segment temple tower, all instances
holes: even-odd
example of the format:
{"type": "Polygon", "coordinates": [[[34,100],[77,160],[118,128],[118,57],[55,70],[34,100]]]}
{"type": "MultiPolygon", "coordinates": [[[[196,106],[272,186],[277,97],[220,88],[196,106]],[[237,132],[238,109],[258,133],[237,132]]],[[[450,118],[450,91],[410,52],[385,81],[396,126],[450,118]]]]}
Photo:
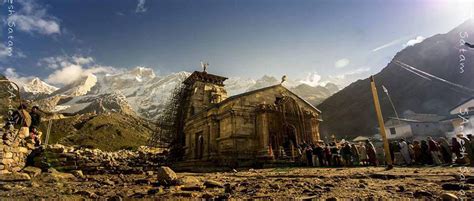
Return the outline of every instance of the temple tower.
{"type": "Polygon", "coordinates": [[[204,71],[201,72],[197,71],[193,72],[183,83],[187,89],[188,93],[186,99],[188,101],[188,105],[186,113],[185,118],[186,119],[222,101],[227,98],[227,93],[224,87],[224,81],[228,78],[220,76],[207,73],[204,67],[204,71]]]}

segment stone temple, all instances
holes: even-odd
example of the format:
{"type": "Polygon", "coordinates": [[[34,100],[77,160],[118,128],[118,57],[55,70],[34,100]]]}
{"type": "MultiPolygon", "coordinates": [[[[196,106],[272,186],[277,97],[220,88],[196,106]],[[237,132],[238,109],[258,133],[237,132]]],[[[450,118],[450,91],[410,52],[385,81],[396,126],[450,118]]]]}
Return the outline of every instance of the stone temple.
{"type": "Polygon", "coordinates": [[[285,87],[281,84],[271,86],[228,97],[224,84],[226,77],[210,74],[205,71],[200,72],[196,71],[189,76],[183,83],[187,92],[184,101],[186,106],[183,113],[184,122],[181,142],[184,149],[184,161],[190,163],[205,163],[216,165],[247,166],[271,162],[294,160],[298,152],[296,147],[304,143],[311,144],[320,140],[319,127],[321,121],[321,111],[285,87]]]}

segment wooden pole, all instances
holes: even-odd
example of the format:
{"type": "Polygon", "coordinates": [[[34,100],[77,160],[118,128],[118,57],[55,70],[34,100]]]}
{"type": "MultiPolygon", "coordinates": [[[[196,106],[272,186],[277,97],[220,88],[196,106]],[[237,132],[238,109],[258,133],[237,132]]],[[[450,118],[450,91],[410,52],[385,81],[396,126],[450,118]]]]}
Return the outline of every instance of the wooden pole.
{"type": "Polygon", "coordinates": [[[48,145],[49,141],[50,134],[52,125],[52,120],[50,120],[52,119],[48,120],[47,131],[45,139],[44,145],[48,145]]]}
{"type": "Polygon", "coordinates": [[[393,168],[392,161],[390,153],[388,140],[386,135],[384,122],[380,105],[377,91],[374,79],[374,76],[371,76],[371,87],[374,103],[377,116],[378,122],[380,129],[381,136],[383,140],[384,146],[385,157],[387,165],[387,169],[391,169],[393,168]]]}

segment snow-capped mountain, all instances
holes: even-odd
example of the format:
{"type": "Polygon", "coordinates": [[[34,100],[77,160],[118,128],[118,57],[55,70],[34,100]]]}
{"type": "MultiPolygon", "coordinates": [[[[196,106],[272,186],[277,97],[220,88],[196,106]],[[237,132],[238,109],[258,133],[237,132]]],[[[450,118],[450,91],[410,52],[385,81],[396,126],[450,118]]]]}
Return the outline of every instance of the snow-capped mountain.
{"type": "Polygon", "coordinates": [[[93,95],[79,96],[68,99],[68,101],[61,104],[55,106],[52,112],[58,112],[67,114],[88,113],[93,113],[116,112],[120,112],[131,115],[134,115],[135,113],[124,95],[119,92],[114,92],[112,93],[93,95]]]}
{"type": "Polygon", "coordinates": [[[57,90],[58,90],[58,88],[48,84],[37,77],[35,77],[28,82],[20,86],[20,91],[23,97],[30,99],[32,99],[51,94],[57,90]]]}
{"type": "Polygon", "coordinates": [[[246,79],[238,77],[233,77],[235,78],[230,78],[224,82],[225,86],[225,87],[229,96],[230,96],[246,92],[250,90],[257,82],[256,80],[250,79],[246,79]]]}
{"type": "Polygon", "coordinates": [[[182,72],[161,76],[156,76],[153,70],[149,68],[139,67],[113,75],[91,75],[64,87],[51,95],[56,96],[63,96],[62,101],[59,101],[53,110],[57,112],[73,114],[78,113],[90,112],[119,111],[130,113],[127,108],[129,108],[137,114],[143,117],[152,119],[157,117],[166,104],[169,97],[177,86],[188,77],[191,73],[182,72]],[[100,102],[101,99],[107,99],[100,102]],[[106,102],[109,104],[101,104],[106,102]]]}
{"type": "Polygon", "coordinates": [[[22,90],[25,92],[35,94],[43,93],[48,94],[50,94],[59,89],[44,82],[40,79],[37,77],[35,77],[29,82],[22,86],[22,90]]]}
{"type": "Polygon", "coordinates": [[[70,96],[79,96],[86,95],[96,84],[98,80],[96,75],[90,74],[85,76],[84,76],[70,84],[67,85],[54,92],[53,95],[70,96]]]}
{"type": "MultiPolygon", "coordinates": [[[[74,114],[80,113],[95,112],[121,111],[129,114],[134,113],[144,118],[153,119],[157,118],[162,112],[176,87],[180,85],[190,74],[189,72],[181,72],[164,75],[156,75],[152,69],[141,67],[136,68],[111,75],[92,75],[86,76],[78,80],[51,93],[49,97],[38,101],[44,103],[46,107],[56,112],[74,114]]],[[[230,96],[280,83],[282,81],[274,77],[266,75],[257,80],[233,77],[228,79],[225,83],[228,94],[230,96]]],[[[317,104],[332,94],[335,86],[326,87],[318,86],[314,87],[295,81],[287,80],[284,85],[298,94],[309,100],[312,104],[317,104]]]]}

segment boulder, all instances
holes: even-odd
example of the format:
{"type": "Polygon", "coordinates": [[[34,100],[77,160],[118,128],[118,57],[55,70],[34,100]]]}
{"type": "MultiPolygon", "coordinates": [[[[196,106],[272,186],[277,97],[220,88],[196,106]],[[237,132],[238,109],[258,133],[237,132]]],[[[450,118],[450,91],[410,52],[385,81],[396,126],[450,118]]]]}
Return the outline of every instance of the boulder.
{"type": "Polygon", "coordinates": [[[161,166],[156,172],[157,177],[158,181],[164,183],[168,184],[175,183],[177,180],[177,176],[175,172],[170,168],[165,166],[161,166]]]}
{"type": "Polygon", "coordinates": [[[75,170],[71,172],[74,176],[80,179],[84,179],[85,177],[82,171],[80,170],[75,170]]]}
{"type": "Polygon", "coordinates": [[[211,180],[208,180],[204,181],[204,186],[206,186],[206,188],[223,188],[224,186],[223,184],[217,181],[211,180]]]}
{"type": "Polygon", "coordinates": [[[29,167],[25,167],[22,171],[26,173],[32,177],[35,177],[41,174],[42,170],[39,168],[31,166],[27,166],[29,167]]]}
{"type": "Polygon", "coordinates": [[[462,190],[468,190],[470,189],[469,186],[465,185],[466,184],[456,183],[446,183],[442,184],[442,189],[445,190],[457,191],[462,190]]]}
{"type": "Polygon", "coordinates": [[[48,171],[48,175],[56,179],[74,179],[75,177],[74,175],[70,173],[66,173],[60,172],[56,170],[53,168],[49,168],[48,171]]]}
{"type": "Polygon", "coordinates": [[[444,201],[455,201],[460,199],[455,195],[451,193],[445,193],[441,195],[441,199],[444,201]]]}
{"type": "Polygon", "coordinates": [[[417,191],[413,193],[413,196],[418,199],[422,198],[423,197],[432,197],[432,193],[428,192],[429,191],[418,190],[417,191]]]}
{"type": "Polygon", "coordinates": [[[75,193],[82,196],[83,196],[87,198],[91,198],[94,199],[99,197],[93,192],[89,190],[82,190],[75,193]]]}
{"type": "Polygon", "coordinates": [[[7,182],[27,181],[31,180],[31,178],[28,174],[24,173],[8,173],[6,174],[0,174],[0,181],[7,182]]]}
{"type": "Polygon", "coordinates": [[[186,191],[201,191],[205,189],[205,187],[201,185],[197,184],[187,184],[189,185],[185,185],[181,187],[181,190],[186,191]]]}
{"type": "Polygon", "coordinates": [[[192,185],[201,184],[201,183],[196,177],[190,176],[184,176],[186,177],[182,177],[177,180],[177,184],[182,185],[192,185]]]}

